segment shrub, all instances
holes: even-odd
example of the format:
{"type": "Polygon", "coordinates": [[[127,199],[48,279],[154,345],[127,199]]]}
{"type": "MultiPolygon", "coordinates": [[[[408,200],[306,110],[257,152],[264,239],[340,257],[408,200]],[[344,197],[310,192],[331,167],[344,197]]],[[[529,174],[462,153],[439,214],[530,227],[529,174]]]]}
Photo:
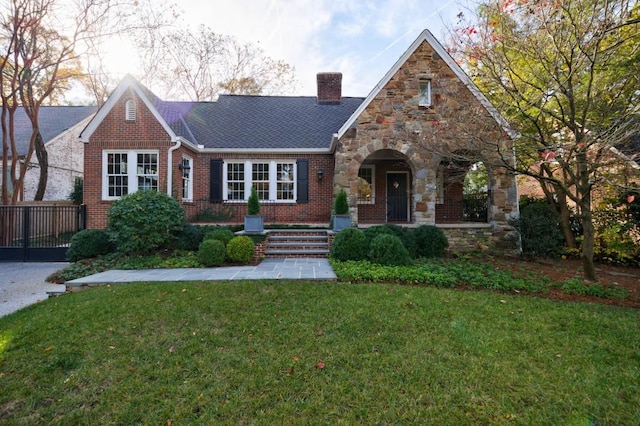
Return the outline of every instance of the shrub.
{"type": "Polygon", "coordinates": [[[226,252],[223,242],[219,240],[212,239],[210,240],[205,240],[199,245],[198,252],[198,259],[203,265],[208,266],[218,266],[222,264],[225,260],[226,252]]]}
{"type": "Polygon", "coordinates": [[[177,241],[177,236],[185,222],[184,211],[177,201],[166,194],[156,191],[138,191],[131,194],[126,195],[112,204],[108,212],[108,228],[111,240],[116,244],[119,252],[124,253],[147,253],[159,248],[167,248],[177,241]]]}
{"type": "Polygon", "coordinates": [[[388,234],[379,234],[371,242],[368,254],[368,257],[371,262],[383,265],[407,265],[411,263],[409,254],[399,238],[394,235],[388,234]]]}
{"type": "Polygon", "coordinates": [[[196,225],[186,223],[188,224],[183,225],[181,232],[179,234],[178,248],[181,250],[194,251],[198,250],[199,245],[203,239],[201,227],[196,225]]]}
{"type": "Polygon", "coordinates": [[[342,261],[355,260],[353,261],[363,260],[366,258],[368,243],[365,234],[357,228],[347,228],[337,233],[332,243],[330,254],[331,257],[337,260],[342,261]]]}
{"type": "Polygon", "coordinates": [[[552,206],[544,199],[527,199],[522,201],[520,212],[520,218],[512,222],[512,223],[519,232],[521,237],[523,254],[531,256],[555,257],[559,257],[562,252],[564,244],[564,238],[560,229],[558,218],[552,206]]]}
{"type": "Polygon", "coordinates": [[[98,229],[86,229],[74,234],[70,242],[70,246],[67,252],[68,261],[75,262],[82,259],[91,258],[106,254],[114,250],[114,245],[110,242],[109,235],[106,230],[98,229]]]}
{"type": "Polygon", "coordinates": [[[336,196],[334,204],[335,215],[344,215],[348,214],[349,210],[347,195],[344,189],[340,189],[340,190],[336,196]]]}
{"type": "Polygon", "coordinates": [[[393,224],[384,224],[383,227],[389,230],[391,234],[396,236],[400,239],[412,258],[416,258],[416,244],[415,237],[412,231],[408,228],[393,224]]]}
{"type": "Polygon", "coordinates": [[[252,186],[250,196],[248,200],[248,215],[258,215],[260,212],[261,208],[260,203],[257,192],[254,186],[253,188],[252,186]]]}
{"type": "Polygon", "coordinates": [[[413,231],[416,247],[416,257],[430,258],[441,257],[445,254],[445,251],[448,246],[448,241],[444,232],[435,226],[431,225],[421,225],[413,231]]]}
{"type": "Polygon", "coordinates": [[[231,239],[227,245],[226,252],[228,257],[231,261],[243,263],[247,263],[251,261],[253,257],[254,253],[254,243],[249,237],[245,236],[236,236],[231,239]]]}
{"type": "Polygon", "coordinates": [[[72,191],[69,196],[68,199],[72,201],[75,205],[81,205],[83,202],[83,177],[75,177],[72,191]]]}
{"type": "Polygon", "coordinates": [[[208,232],[207,233],[204,238],[206,240],[212,239],[222,241],[225,246],[226,247],[231,239],[232,239],[236,236],[230,229],[222,227],[218,228],[208,232]]]}

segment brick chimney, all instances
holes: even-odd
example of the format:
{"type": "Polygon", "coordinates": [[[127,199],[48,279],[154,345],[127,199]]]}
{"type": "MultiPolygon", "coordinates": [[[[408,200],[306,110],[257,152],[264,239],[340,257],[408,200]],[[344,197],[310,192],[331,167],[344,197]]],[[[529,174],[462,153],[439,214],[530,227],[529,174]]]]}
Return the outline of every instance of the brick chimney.
{"type": "Polygon", "coordinates": [[[340,104],[341,100],[341,88],[342,74],[334,72],[322,72],[317,74],[317,103],[323,105],[340,104]]]}

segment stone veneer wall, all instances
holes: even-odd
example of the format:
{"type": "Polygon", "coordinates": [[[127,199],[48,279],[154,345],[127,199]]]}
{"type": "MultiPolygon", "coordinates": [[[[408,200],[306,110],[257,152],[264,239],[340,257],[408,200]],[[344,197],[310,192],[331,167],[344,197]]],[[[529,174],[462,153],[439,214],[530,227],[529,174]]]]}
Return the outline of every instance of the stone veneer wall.
{"type": "MultiPolygon", "coordinates": [[[[337,144],[335,158],[334,193],[343,187],[349,195],[349,204],[353,222],[358,224],[358,212],[356,199],[358,170],[366,158],[377,151],[392,150],[402,154],[411,168],[412,223],[416,225],[435,224],[436,188],[436,170],[441,161],[448,153],[460,150],[472,150],[476,153],[480,145],[476,141],[490,142],[507,153],[511,152],[512,142],[506,133],[473,94],[425,40],[379,92],[337,144]],[[419,106],[419,85],[422,80],[431,80],[432,107],[419,106]]],[[[490,231],[494,241],[505,241],[500,246],[507,252],[519,252],[518,240],[514,235],[515,231],[508,223],[509,219],[518,215],[516,177],[497,167],[492,167],[490,185],[492,204],[489,213],[490,231]]],[[[487,165],[498,155],[496,151],[479,152],[487,165]]],[[[468,235],[470,241],[476,238],[468,235]]]]}

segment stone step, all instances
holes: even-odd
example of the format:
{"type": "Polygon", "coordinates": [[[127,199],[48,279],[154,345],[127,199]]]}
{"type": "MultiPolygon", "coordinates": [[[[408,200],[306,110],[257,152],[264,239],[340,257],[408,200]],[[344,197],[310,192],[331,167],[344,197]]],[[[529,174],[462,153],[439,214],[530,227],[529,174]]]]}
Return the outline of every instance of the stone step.
{"type": "Polygon", "coordinates": [[[281,230],[274,230],[269,232],[264,253],[266,257],[326,257],[329,252],[328,234],[326,230],[308,229],[285,229],[281,230]]]}
{"type": "Polygon", "coordinates": [[[297,242],[285,241],[279,242],[269,241],[266,247],[297,247],[301,248],[310,247],[328,247],[328,242],[324,241],[325,242],[297,242]]]}

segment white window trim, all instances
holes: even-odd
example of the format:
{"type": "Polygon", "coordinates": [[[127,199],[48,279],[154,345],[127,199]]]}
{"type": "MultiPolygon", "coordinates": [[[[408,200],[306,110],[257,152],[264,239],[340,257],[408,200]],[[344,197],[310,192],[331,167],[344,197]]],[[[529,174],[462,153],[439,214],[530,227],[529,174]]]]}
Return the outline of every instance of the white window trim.
{"type": "Polygon", "coordinates": [[[269,196],[268,200],[260,200],[265,201],[281,203],[297,203],[297,161],[293,159],[258,160],[228,160],[223,162],[223,200],[226,202],[239,202],[239,200],[228,200],[228,164],[244,163],[244,181],[245,185],[244,192],[244,202],[248,201],[251,192],[252,182],[252,164],[259,164],[269,163],[269,196]],[[277,199],[277,164],[289,164],[293,165],[293,191],[294,199],[290,200],[281,200],[277,199]]]}
{"type": "MultiPolygon", "coordinates": [[[[186,159],[188,162],[189,167],[188,186],[187,184],[188,197],[182,196],[182,200],[188,202],[193,201],[193,159],[187,156],[182,157],[183,164],[186,159]]],[[[181,171],[181,192],[184,187],[184,178],[183,171],[181,171]]]]}
{"type": "Polygon", "coordinates": [[[102,200],[106,201],[117,200],[121,198],[120,196],[109,196],[109,192],[107,175],[108,155],[110,154],[127,153],[127,160],[128,194],[134,193],[138,190],[137,157],[138,154],[156,154],[158,161],[158,172],[157,174],[159,182],[160,156],[158,150],[115,150],[102,150],[102,200]]]}
{"type": "Polygon", "coordinates": [[[357,203],[360,204],[375,204],[375,193],[376,195],[375,188],[375,176],[376,178],[375,169],[375,165],[362,165],[361,164],[360,169],[371,169],[372,177],[371,190],[372,192],[370,200],[366,201],[359,198],[358,199],[357,203]]]}
{"type": "Polygon", "coordinates": [[[432,107],[432,83],[430,79],[426,80],[420,80],[419,85],[419,90],[418,105],[424,107],[432,107]],[[426,96],[423,96],[423,92],[421,88],[422,84],[426,84],[426,96]]]}

